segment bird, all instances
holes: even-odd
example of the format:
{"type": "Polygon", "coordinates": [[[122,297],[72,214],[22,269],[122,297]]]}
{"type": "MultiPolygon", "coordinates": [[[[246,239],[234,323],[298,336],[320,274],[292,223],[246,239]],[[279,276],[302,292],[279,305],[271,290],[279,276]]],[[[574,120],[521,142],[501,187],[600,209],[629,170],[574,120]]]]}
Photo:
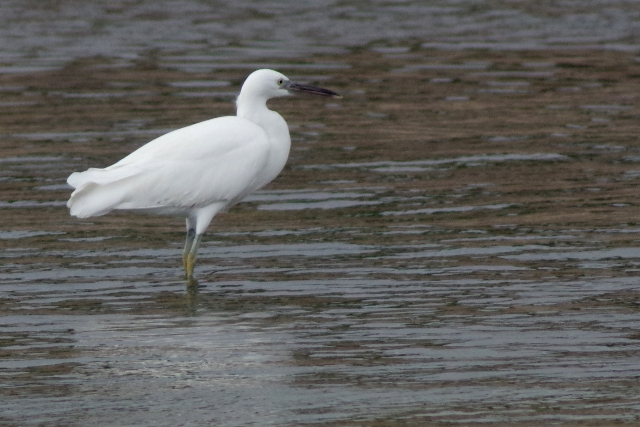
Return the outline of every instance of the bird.
{"type": "Polygon", "coordinates": [[[147,143],[107,168],[91,168],[82,172],[73,172],[66,181],[74,189],[67,203],[71,217],[86,218],[104,215],[114,210],[183,217],[186,221],[187,232],[182,258],[187,284],[197,284],[194,275],[197,254],[202,236],[216,214],[225,211],[248,195],[274,180],[284,167],[289,155],[291,141],[287,123],[281,115],[267,107],[267,100],[301,93],[341,99],[340,94],[328,89],[293,81],[279,72],[268,69],[260,69],[251,73],[244,82],[236,101],[236,115],[214,118],[169,132],[147,143]]]}

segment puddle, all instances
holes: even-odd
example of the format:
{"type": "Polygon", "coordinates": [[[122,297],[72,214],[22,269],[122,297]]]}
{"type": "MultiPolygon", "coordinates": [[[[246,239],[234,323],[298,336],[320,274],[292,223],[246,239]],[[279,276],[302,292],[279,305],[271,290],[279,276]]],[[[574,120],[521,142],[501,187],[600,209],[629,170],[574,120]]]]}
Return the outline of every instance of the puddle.
{"type": "Polygon", "coordinates": [[[515,161],[565,161],[570,159],[565,155],[554,153],[544,153],[522,154],[515,153],[511,154],[501,154],[466,156],[455,158],[415,160],[403,162],[380,161],[378,162],[353,163],[324,165],[308,165],[303,167],[307,169],[353,168],[375,168],[376,171],[385,171],[389,168],[407,168],[418,167],[418,171],[426,170],[419,166],[434,166],[450,164],[465,164],[469,165],[481,163],[497,163],[515,161]]]}
{"type": "Polygon", "coordinates": [[[630,2],[608,2],[605,14],[600,4],[544,6],[537,12],[514,1],[497,8],[450,0],[434,6],[415,1],[362,4],[353,1],[316,6],[298,2],[207,5],[202,2],[64,2],[0,3],[0,55],[0,261],[0,425],[279,426],[568,425],[637,423],[640,404],[639,236],[637,104],[640,40],[629,32],[638,16],[630,2]],[[214,220],[202,242],[196,273],[201,287],[187,290],[181,274],[184,219],[118,214],[84,220],[70,218],[65,205],[71,189],[64,183],[70,172],[109,165],[142,144],[173,129],[233,111],[233,100],[248,71],[259,67],[279,68],[292,78],[333,88],[345,96],[338,102],[296,97],[269,102],[290,124],[294,144],[287,167],[273,183],[214,220]]]}
{"type": "Polygon", "coordinates": [[[41,236],[50,235],[65,234],[61,232],[34,231],[20,230],[15,230],[13,231],[0,231],[0,239],[21,239],[41,236]]]}
{"type": "Polygon", "coordinates": [[[510,204],[498,204],[496,205],[472,206],[441,207],[443,208],[431,208],[417,209],[402,211],[386,211],[379,213],[382,215],[414,215],[419,214],[428,215],[446,213],[453,213],[468,212],[476,210],[500,210],[515,206],[510,204]]]}

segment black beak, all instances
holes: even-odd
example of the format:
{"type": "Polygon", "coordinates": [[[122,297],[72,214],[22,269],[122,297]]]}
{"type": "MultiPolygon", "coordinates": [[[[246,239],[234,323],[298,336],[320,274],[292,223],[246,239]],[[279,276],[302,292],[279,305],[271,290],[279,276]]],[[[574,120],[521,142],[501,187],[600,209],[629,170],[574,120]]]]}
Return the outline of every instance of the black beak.
{"type": "Polygon", "coordinates": [[[342,98],[342,96],[335,92],[327,89],[309,85],[300,83],[292,82],[290,81],[285,83],[285,88],[291,92],[298,93],[303,93],[322,96],[337,98],[342,98]]]}

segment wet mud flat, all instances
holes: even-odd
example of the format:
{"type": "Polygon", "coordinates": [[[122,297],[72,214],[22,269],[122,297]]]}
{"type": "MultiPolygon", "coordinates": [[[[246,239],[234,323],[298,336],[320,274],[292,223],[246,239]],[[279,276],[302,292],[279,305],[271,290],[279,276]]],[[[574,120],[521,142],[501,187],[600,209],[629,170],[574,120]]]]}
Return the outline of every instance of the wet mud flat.
{"type": "Polygon", "coordinates": [[[344,93],[344,100],[282,99],[269,104],[290,122],[293,144],[290,160],[279,179],[214,221],[203,241],[197,273],[201,287],[187,292],[181,273],[182,220],[119,214],[86,220],[71,219],[64,205],[70,192],[64,181],[70,172],[110,164],[149,140],[176,127],[233,112],[233,97],[254,63],[212,67],[206,58],[148,57],[124,64],[98,57],[77,61],[60,70],[26,74],[0,73],[0,217],[0,318],[0,425],[308,425],[312,426],[465,425],[634,425],[640,412],[640,330],[639,119],[640,57],[628,52],[555,50],[545,51],[437,50],[417,44],[360,48],[347,55],[321,56],[273,65],[290,77],[317,83],[344,93]]]}

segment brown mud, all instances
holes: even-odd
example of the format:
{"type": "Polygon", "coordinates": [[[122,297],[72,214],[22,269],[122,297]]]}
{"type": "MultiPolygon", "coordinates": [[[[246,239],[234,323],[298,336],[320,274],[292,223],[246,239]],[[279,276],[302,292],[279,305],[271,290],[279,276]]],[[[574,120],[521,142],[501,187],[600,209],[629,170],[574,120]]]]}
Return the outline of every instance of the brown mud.
{"type": "Polygon", "coordinates": [[[145,426],[181,421],[195,425],[423,426],[472,423],[481,426],[560,424],[589,426],[636,422],[639,411],[640,208],[638,184],[640,177],[640,59],[629,52],[560,49],[548,51],[434,50],[417,45],[390,49],[362,48],[345,55],[317,55],[301,62],[281,62],[279,72],[342,92],[341,101],[294,97],[269,103],[290,123],[293,147],[287,167],[270,186],[215,219],[205,237],[196,273],[202,288],[187,291],[181,276],[182,220],[120,213],[87,220],[71,219],[64,205],[70,192],[64,181],[70,172],[108,165],[163,132],[216,116],[233,114],[233,96],[250,70],[241,64],[205,73],[180,70],[150,56],[123,68],[102,57],[77,60],[60,70],[24,74],[0,73],[0,218],[0,316],[0,395],[6,403],[0,425],[80,425],[131,422],[145,426]]]}

